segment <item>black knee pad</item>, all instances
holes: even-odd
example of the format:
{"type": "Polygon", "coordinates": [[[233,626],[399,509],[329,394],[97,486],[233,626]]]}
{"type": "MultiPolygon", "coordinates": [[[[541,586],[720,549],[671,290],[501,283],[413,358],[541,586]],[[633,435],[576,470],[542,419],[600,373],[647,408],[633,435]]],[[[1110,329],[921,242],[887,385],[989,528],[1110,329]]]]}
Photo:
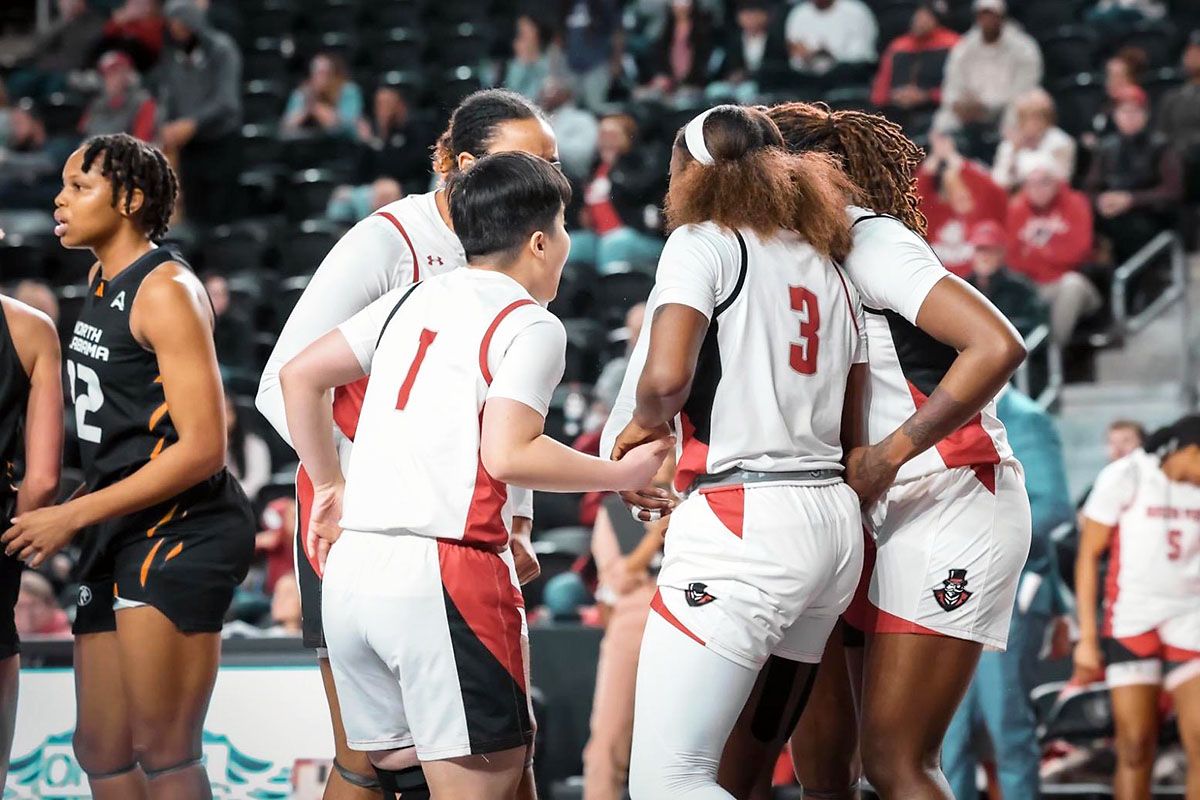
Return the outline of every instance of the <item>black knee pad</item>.
{"type": "Polygon", "coordinates": [[[430,800],[430,791],[421,767],[417,766],[401,770],[387,770],[375,767],[381,787],[387,800],[394,800],[397,792],[402,800],[430,800]]]}
{"type": "Polygon", "coordinates": [[[353,771],[341,764],[335,759],[333,762],[333,766],[343,780],[357,787],[369,790],[380,790],[381,784],[377,777],[367,776],[361,774],[353,771]]]}

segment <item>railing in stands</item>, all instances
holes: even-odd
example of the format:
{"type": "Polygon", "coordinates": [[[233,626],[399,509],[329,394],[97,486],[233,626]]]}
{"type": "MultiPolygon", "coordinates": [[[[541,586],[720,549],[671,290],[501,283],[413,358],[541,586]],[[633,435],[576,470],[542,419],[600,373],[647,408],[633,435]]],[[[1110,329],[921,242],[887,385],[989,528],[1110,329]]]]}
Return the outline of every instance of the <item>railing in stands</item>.
{"type": "Polygon", "coordinates": [[[1034,398],[1043,409],[1049,409],[1056,403],[1061,394],[1065,382],[1061,350],[1050,338],[1050,327],[1044,324],[1038,326],[1025,337],[1026,358],[1014,375],[1015,386],[1023,393],[1032,397],[1031,362],[1044,356],[1046,368],[1046,384],[1034,398]]]}

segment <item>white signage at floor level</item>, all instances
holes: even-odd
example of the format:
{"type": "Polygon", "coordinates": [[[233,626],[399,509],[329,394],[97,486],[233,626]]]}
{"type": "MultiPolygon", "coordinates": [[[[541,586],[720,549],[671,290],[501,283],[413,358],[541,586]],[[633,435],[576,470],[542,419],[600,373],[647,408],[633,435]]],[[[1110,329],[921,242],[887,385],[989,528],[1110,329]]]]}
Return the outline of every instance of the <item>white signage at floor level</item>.
{"type": "MultiPolygon", "coordinates": [[[[220,670],[205,728],[204,757],[215,800],[287,800],[292,797],[291,770],[297,760],[330,758],[333,751],[332,737],[320,674],[315,667],[224,667],[220,670]]],[[[21,671],[19,705],[11,767],[2,800],[74,800],[90,797],[86,778],[75,759],[71,743],[75,714],[73,675],[71,669],[34,669],[21,671]]]]}

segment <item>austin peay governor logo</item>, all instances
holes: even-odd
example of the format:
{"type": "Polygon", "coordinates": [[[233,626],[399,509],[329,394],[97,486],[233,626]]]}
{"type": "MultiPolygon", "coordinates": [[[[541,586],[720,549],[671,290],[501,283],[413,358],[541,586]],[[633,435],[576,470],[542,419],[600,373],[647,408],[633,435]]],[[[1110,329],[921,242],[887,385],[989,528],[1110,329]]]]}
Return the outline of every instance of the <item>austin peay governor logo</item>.
{"type": "MultiPolygon", "coordinates": [[[[2,800],[84,800],[91,797],[86,776],[75,757],[72,745],[72,731],[66,732],[49,737],[30,753],[12,760],[2,800]]],[[[253,758],[240,751],[224,736],[205,731],[203,735],[203,760],[211,785],[214,800],[287,800],[292,794],[290,766],[278,766],[272,762],[253,758]]]]}
{"type": "Polygon", "coordinates": [[[685,590],[685,598],[688,605],[692,607],[697,607],[709,604],[718,599],[707,591],[707,584],[698,582],[691,582],[685,590]]]}
{"type": "Polygon", "coordinates": [[[934,598],[944,611],[949,612],[959,609],[969,600],[973,593],[965,589],[968,583],[966,579],[967,569],[950,569],[948,578],[944,580],[941,588],[936,588],[932,590],[934,598]]]}

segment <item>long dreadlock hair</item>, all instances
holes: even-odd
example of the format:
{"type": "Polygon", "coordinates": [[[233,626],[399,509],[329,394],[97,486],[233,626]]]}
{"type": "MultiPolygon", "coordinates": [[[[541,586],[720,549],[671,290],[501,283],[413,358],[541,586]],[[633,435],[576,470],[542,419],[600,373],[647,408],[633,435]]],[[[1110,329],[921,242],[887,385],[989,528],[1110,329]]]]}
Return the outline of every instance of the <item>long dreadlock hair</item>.
{"type": "Polygon", "coordinates": [[[864,192],[867,201],[874,211],[895,216],[920,235],[926,235],[927,221],[919,207],[915,173],[925,156],[924,150],[905,136],[900,126],[882,116],[853,110],[833,111],[824,103],[789,102],[770,107],[766,112],[780,129],[788,149],[794,151],[816,150],[837,156],[848,175],[864,192]]]}
{"type": "Polygon", "coordinates": [[[112,184],[112,204],[115,209],[123,192],[125,212],[130,213],[134,190],[140,190],[143,195],[142,205],[132,218],[150,240],[161,240],[166,234],[178,192],[177,178],[163,153],[158,149],[127,134],[94,136],[85,142],[82,168],[86,173],[102,155],[100,163],[101,174],[112,184]]]}

